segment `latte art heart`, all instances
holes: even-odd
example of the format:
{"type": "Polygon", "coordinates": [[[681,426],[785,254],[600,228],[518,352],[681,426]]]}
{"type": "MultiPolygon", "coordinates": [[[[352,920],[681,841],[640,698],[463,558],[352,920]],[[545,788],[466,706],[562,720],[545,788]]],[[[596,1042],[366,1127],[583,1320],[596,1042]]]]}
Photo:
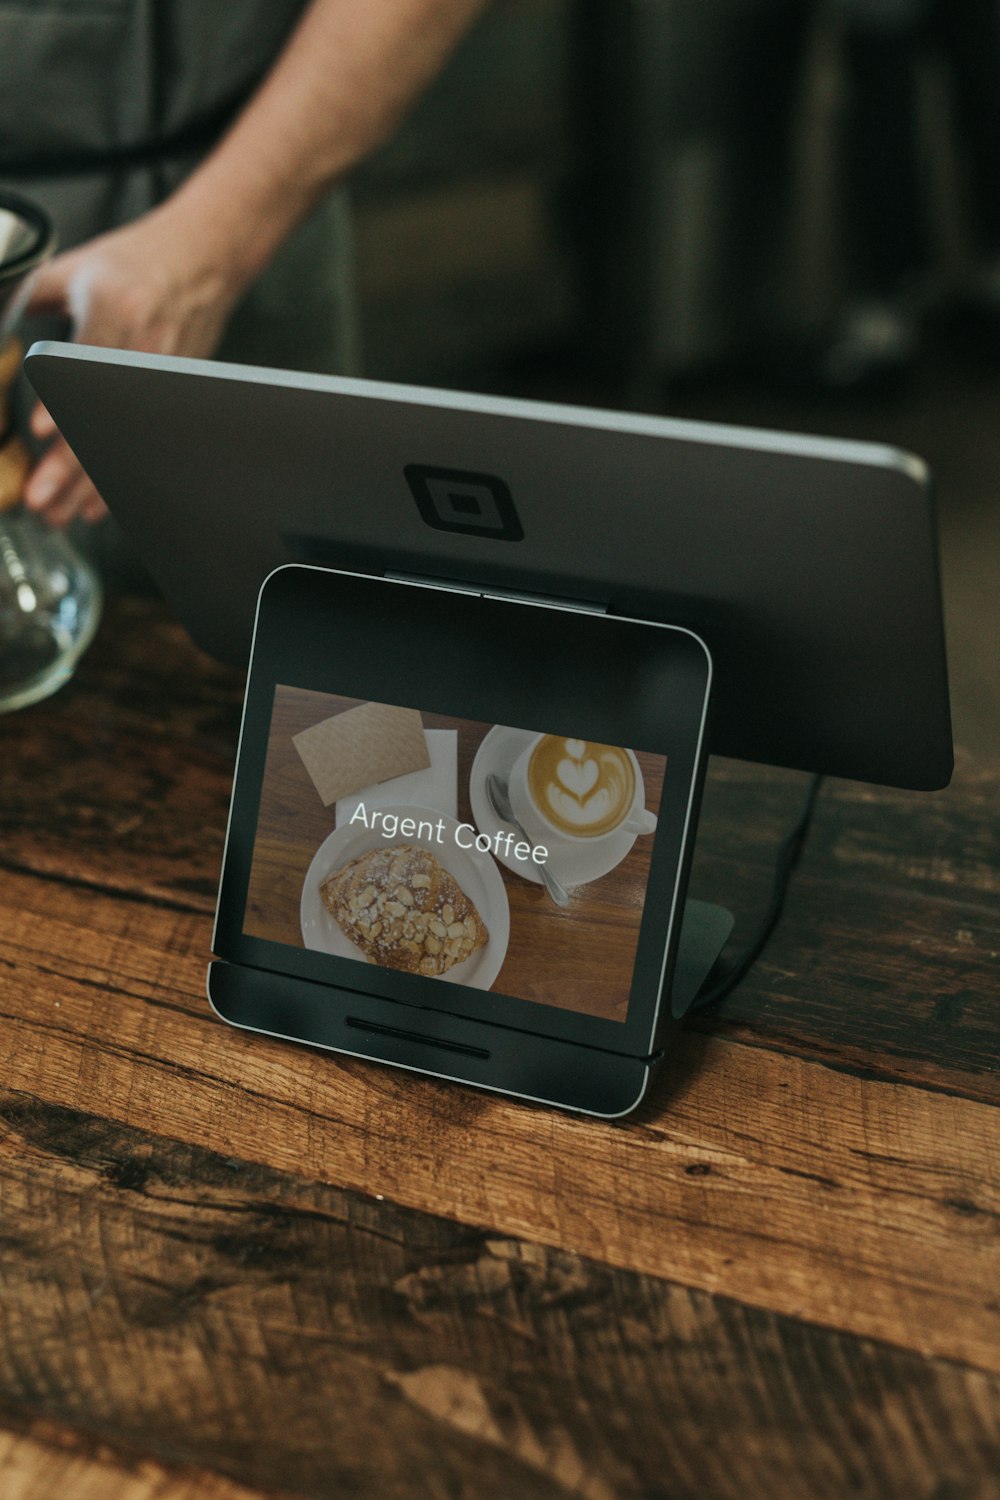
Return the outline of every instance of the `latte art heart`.
{"type": "Polygon", "coordinates": [[[628,753],[621,748],[575,739],[544,735],[534,747],[528,769],[529,791],[537,807],[560,832],[577,837],[595,837],[614,830],[629,814],[635,794],[635,772],[628,753]]]}
{"type": "Polygon", "coordinates": [[[593,788],[599,777],[599,767],[594,759],[566,759],[560,761],[557,768],[557,782],[574,797],[582,800],[593,788]]]}
{"type": "Polygon", "coordinates": [[[557,785],[548,788],[548,804],[551,814],[555,814],[555,820],[574,830],[583,831],[606,822],[614,804],[613,796],[606,788],[600,788],[587,797],[582,799],[566,793],[562,787],[557,785]]]}

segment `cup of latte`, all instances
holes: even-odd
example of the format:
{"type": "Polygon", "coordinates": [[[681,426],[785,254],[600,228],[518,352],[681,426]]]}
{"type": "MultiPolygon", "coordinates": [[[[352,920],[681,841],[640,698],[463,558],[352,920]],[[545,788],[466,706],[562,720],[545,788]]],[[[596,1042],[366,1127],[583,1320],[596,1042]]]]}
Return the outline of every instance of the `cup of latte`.
{"type": "Polygon", "coordinates": [[[622,832],[644,835],[652,833],[657,825],[656,816],[645,808],[645,790],[639,765],[631,750],[579,739],[540,734],[533,739],[513,765],[509,785],[511,804],[520,822],[533,841],[555,847],[562,841],[579,846],[595,846],[622,832]]]}

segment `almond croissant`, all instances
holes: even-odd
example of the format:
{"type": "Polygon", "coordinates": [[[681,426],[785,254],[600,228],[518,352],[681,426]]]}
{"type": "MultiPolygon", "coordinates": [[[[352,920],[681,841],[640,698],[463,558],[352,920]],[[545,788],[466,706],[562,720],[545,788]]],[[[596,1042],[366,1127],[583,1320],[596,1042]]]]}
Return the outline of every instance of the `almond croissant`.
{"type": "Polygon", "coordinates": [[[321,882],[322,900],[347,937],[373,962],[389,968],[431,976],[441,975],[486,945],[490,936],[477,910],[446,868],[427,850],[410,844],[369,851],[321,882]]]}

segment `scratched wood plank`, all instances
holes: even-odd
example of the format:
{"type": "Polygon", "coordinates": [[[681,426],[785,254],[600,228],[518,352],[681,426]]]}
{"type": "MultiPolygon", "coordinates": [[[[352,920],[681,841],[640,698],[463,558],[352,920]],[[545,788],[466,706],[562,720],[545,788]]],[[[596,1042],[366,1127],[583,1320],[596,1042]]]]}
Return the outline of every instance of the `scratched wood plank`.
{"type": "MultiPolygon", "coordinates": [[[[0,1483],[4,1500],[47,1500],[51,1497],[64,1497],[68,1500],[259,1500],[264,1492],[192,1465],[158,1462],[141,1450],[124,1448],[121,1443],[97,1440],[85,1432],[10,1408],[5,1411],[0,1403],[0,1483]]],[[[290,1493],[267,1489],[267,1500],[281,1500],[290,1493]]]]}
{"type": "Polygon", "coordinates": [[[116,600],[76,677],[56,696],[24,712],[0,717],[0,862],[9,867],[32,869],[60,879],[127,891],[199,910],[212,910],[218,883],[242,701],[242,677],[201,654],[160,606],[150,600],[116,600]]]}
{"type": "MultiPolygon", "coordinates": [[[[747,1493],[797,1500],[994,1499],[1000,1494],[1000,1377],[829,1331],[473,1226],[464,1226],[3,1091],[0,1096],[0,1191],[5,1208],[0,1253],[5,1288],[0,1363],[0,1429],[45,1447],[39,1463],[61,1445],[99,1471],[133,1474],[121,1500],[188,1496],[176,1476],[161,1490],[142,1486],[142,1479],[188,1467],[207,1476],[202,1496],[241,1500],[244,1493],[379,1496],[381,1500],[487,1500],[514,1495],[532,1500],[743,1500],[747,1493]]],[[[105,1500],[119,1490],[27,1490],[105,1500]]]]}
{"type": "MultiPolygon", "coordinates": [[[[839,782],[826,786],[783,924],[760,964],[719,1012],[692,1023],[764,1046],[989,1099],[1000,1098],[1000,1074],[993,998],[998,988],[996,919],[1000,858],[1000,769],[960,755],[954,788],[931,796],[839,782]]],[[[0,718],[0,868],[38,871],[57,882],[84,883],[195,911],[213,911],[239,720],[241,678],[201,655],[155,602],[128,600],[114,603],[98,642],[65,692],[23,714],[0,718]]],[[[749,933],[766,899],[775,847],[799,803],[803,777],[726,761],[715,763],[707,790],[693,878],[693,893],[728,903],[737,914],[737,943],[749,933]]]]}
{"type": "Polygon", "coordinates": [[[705,1033],[726,1036],[884,1078],[953,1090],[989,1103],[1000,1104],[1000,1028],[997,1023],[997,999],[1000,994],[1000,922],[997,914],[975,904],[915,902],[902,891],[889,898],[873,889],[837,887],[803,873],[797,881],[779,931],[753,971],[719,1009],[690,1017],[688,1027],[705,1033]]]}
{"type": "Polygon", "coordinates": [[[15,918],[0,937],[3,972],[1,1055],[8,1086],[62,1105],[99,1110],[111,1119],[334,1184],[743,1300],[757,1306],[995,1370],[1000,1369],[1000,1110],[940,1090],[903,1086],[724,1037],[684,1036],[651,1097],[630,1120],[609,1125],[230,1030],[214,1020],[200,999],[208,919],[82,890],[53,887],[41,879],[8,873],[0,878],[0,901],[15,918]]]}
{"type": "MultiPolygon", "coordinates": [[[[905,888],[916,902],[923,896],[993,912],[1000,897],[1000,768],[995,759],[987,763],[958,749],[953,784],[941,792],[921,793],[835,780],[824,782],[800,867],[805,873],[869,889],[905,888]]],[[[740,882],[748,867],[755,880],[757,863],[771,864],[774,848],[798,811],[807,778],[802,774],[718,759],[712,761],[704,799],[692,880],[701,895],[735,900],[742,907],[744,888],[740,882]]]]}
{"type": "MultiPolygon", "coordinates": [[[[1000,1037],[996,1006],[1000,981],[1000,769],[958,752],[954,785],[941,793],[917,794],[838,781],[825,784],[779,930],[752,972],[720,1009],[691,1019],[691,1026],[894,1078],[954,1088],[983,1100],[1000,1101],[1000,1037]]],[[[770,886],[753,859],[741,860],[739,851],[761,809],[773,840],[797,808],[804,780],[726,761],[715,764],[706,795],[706,812],[692,879],[692,894],[721,900],[738,915],[733,945],[744,942],[762,913],[770,886]]]]}

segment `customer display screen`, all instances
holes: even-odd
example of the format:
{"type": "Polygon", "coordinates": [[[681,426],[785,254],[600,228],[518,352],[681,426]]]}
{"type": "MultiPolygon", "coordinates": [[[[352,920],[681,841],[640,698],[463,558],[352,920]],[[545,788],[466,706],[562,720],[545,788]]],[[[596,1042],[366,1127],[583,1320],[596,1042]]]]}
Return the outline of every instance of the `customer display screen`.
{"type": "Polygon", "coordinates": [[[473,721],[278,684],[274,694],[244,920],[245,935],[614,1021],[626,1019],[666,764],[665,756],[531,729],[473,721]]]}

